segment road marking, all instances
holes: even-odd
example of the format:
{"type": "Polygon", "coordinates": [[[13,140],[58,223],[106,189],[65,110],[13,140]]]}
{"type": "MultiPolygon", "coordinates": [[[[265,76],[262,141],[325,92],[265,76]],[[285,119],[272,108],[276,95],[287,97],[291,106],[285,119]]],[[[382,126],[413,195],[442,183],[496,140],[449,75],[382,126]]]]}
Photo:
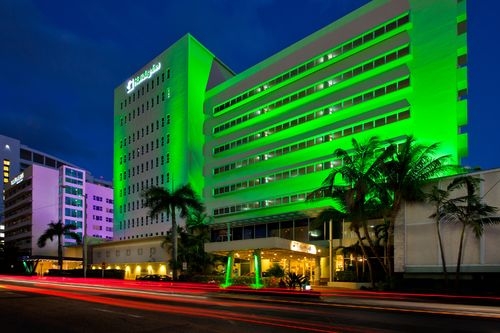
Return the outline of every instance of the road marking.
{"type": "MultiPolygon", "coordinates": [[[[96,311],[105,312],[115,314],[124,315],[123,313],[118,311],[114,311],[106,309],[99,308],[95,308],[96,311]]],[[[136,318],[142,318],[143,316],[131,314],[126,314],[125,315],[131,317],[136,318]]]]}

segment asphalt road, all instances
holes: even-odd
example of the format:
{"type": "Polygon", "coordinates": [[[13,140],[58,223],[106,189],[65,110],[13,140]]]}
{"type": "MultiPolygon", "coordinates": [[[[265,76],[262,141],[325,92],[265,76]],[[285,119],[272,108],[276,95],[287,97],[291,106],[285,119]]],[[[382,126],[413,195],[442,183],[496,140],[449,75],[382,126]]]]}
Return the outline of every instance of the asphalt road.
{"type": "Polygon", "coordinates": [[[500,332],[500,310],[497,306],[470,304],[452,304],[455,299],[445,303],[408,296],[368,295],[361,293],[344,293],[340,296],[324,293],[327,297],[311,298],[268,296],[263,294],[218,292],[217,288],[192,288],[154,283],[144,284],[129,282],[83,283],[63,281],[48,281],[4,279],[0,276],[0,320],[2,332],[203,332],[424,332],[500,332]]]}

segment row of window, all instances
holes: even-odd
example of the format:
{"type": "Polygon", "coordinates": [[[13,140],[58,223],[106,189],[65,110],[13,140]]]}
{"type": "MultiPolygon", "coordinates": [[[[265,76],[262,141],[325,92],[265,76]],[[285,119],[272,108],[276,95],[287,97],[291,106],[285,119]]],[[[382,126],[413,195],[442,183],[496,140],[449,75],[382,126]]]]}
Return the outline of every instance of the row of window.
{"type": "Polygon", "coordinates": [[[83,200],[81,199],[69,197],[65,197],[65,204],[70,206],[81,207],[83,206],[83,200]]]}
{"type": "MultiPolygon", "coordinates": [[[[277,222],[265,223],[259,223],[241,226],[233,226],[229,228],[221,229],[212,229],[210,238],[212,242],[244,240],[261,238],[276,237],[303,242],[307,242],[317,240],[328,240],[329,231],[327,226],[324,231],[323,228],[312,228],[313,218],[307,219],[286,220],[277,222]]],[[[333,230],[332,230],[335,239],[342,238],[333,230]]],[[[353,233],[352,238],[357,237],[353,233]]],[[[345,232],[346,236],[349,234],[345,232]]]]}
{"type": "Polygon", "coordinates": [[[409,15],[408,13],[391,20],[381,26],[367,32],[354,39],[352,39],[328,51],[327,53],[315,58],[292,69],[268,81],[256,88],[253,88],[229,100],[217,105],[213,109],[213,113],[215,114],[238,103],[247,99],[280,83],[288,80],[304,72],[333,59],[343,54],[375,39],[395,29],[404,25],[409,22],[409,15]]]}
{"type": "Polygon", "coordinates": [[[65,168],[65,175],[71,177],[79,179],[83,179],[83,172],[81,171],[70,168],[65,168]]]}
{"type": "Polygon", "coordinates": [[[83,181],[81,180],[67,177],[63,180],[67,183],[69,183],[77,185],[83,185],[83,181]]]}
{"type": "Polygon", "coordinates": [[[72,186],[63,186],[62,189],[64,189],[64,192],[67,194],[78,196],[82,196],[83,194],[83,188],[76,187],[72,186]]]}
{"type": "Polygon", "coordinates": [[[10,166],[11,164],[10,160],[6,159],[3,159],[3,183],[5,184],[9,183],[10,166]]]}
{"type": "Polygon", "coordinates": [[[295,178],[295,177],[321,171],[328,169],[331,169],[339,165],[340,165],[341,161],[337,160],[333,161],[330,159],[325,161],[312,164],[297,168],[287,170],[262,177],[257,178],[213,189],[214,196],[232,192],[265,184],[283,180],[290,178],[295,178]]]}
{"type": "MultiPolygon", "coordinates": [[[[324,81],[320,83],[316,83],[304,89],[287,96],[254,111],[244,114],[244,115],[213,128],[213,133],[215,134],[228,129],[234,126],[250,120],[261,115],[263,115],[275,109],[324,90],[351,78],[358,76],[367,72],[408,55],[410,52],[409,45],[406,46],[394,51],[346,70],[328,78],[324,81]]],[[[252,135],[255,136],[260,134],[260,133],[252,135]]]]}
{"type": "MultiPolygon", "coordinates": [[[[321,171],[339,166],[341,162],[337,160],[333,161],[329,160],[293,169],[286,170],[281,172],[254,179],[220,187],[213,190],[215,196],[248,188],[273,182],[321,171]]],[[[304,149],[313,145],[329,142],[336,139],[389,124],[398,121],[410,118],[410,109],[405,109],[403,111],[389,115],[341,130],[303,142],[302,148],[299,143],[294,150],[290,150],[290,152],[296,151],[297,149],[304,149]]],[[[268,159],[272,157],[269,153],[264,159],[268,159]]]]}
{"type": "Polygon", "coordinates": [[[128,169],[122,172],[119,172],[119,180],[121,181],[134,176],[142,174],[144,172],[148,172],[150,168],[152,171],[154,167],[158,168],[159,166],[163,166],[166,162],[166,164],[170,163],[170,154],[168,153],[167,152],[166,157],[166,159],[164,155],[159,156],[161,157],[156,157],[155,162],[156,160],[156,164],[153,163],[154,159],[151,159],[149,163],[147,161],[138,165],[134,168],[134,167],[128,169]]]}
{"type": "MultiPolygon", "coordinates": [[[[122,240],[139,239],[139,238],[152,237],[153,235],[153,233],[149,233],[151,234],[144,234],[120,237],[119,239],[122,240]]],[[[155,236],[163,236],[164,234],[163,230],[161,233],[157,232],[156,231],[155,236]]]]}
{"type": "MultiPolygon", "coordinates": [[[[103,197],[95,195],[93,195],[93,200],[96,201],[101,202],[103,201],[103,197]]],[[[113,204],[113,200],[109,198],[105,198],[105,202],[109,204],[113,204]]]]}
{"type": "Polygon", "coordinates": [[[133,150],[127,153],[129,154],[125,154],[122,156],[120,156],[120,165],[125,164],[126,161],[133,161],[135,158],[145,154],[149,153],[149,151],[151,146],[151,151],[158,149],[165,146],[165,142],[166,140],[166,144],[170,144],[170,134],[168,134],[164,137],[160,137],[160,139],[156,138],[156,149],[155,146],[155,141],[151,141],[151,145],[150,147],[149,142],[145,145],[141,145],[141,148],[137,147],[137,149],[131,149],[133,150]],[[128,160],[127,158],[128,155],[128,160]]]}
{"type": "MultiPolygon", "coordinates": [[[[128,195],[136,193],[140,193],[151,186],[158,186],[163,185],[166,183],[170,183],[170,173],[166,173],[166,175],[162,174],[153,178],[152,176],[149,183],[149,179],[142,180],[140,186],[138,182],[127,186],[128,187],[120,188],[118,193],[119,197],[124,197],[128,195]],[[156,177],[156,182],[153,181],[156,177]]],[[[120,205],[120,213],[122,212],[122,208],[120,205]]],[[[139,205],[137,203],[137,209],[139,209],[139,205]]],[[[129,210],[130,212],[130,205],[129,210]]]]}
{"type": "Polygon", "coordinates": [[[20,151],[20,157],[22,160],[26,160],[34,162],[38,164],[45,165],[54,168],[58,168],[65,164],[62,161],[56,160],[47,156],[25,149],[21,148],[20,151]]]}
{"type": "MultiPolygon", "coordinates": [[[[127,100],[129,105],[136,100],[136,94],[138,99],[146,93],[148,93],[150,88],[150,82],[151,84],[151,90],[153,90],[155,86],[155,80],[153,79],[148,81],[147,81],[145,87],[144,85],[139,89],[131,94],[128,95],[128,98],[125,98],[120,104],[120,108],[122,111],[123,107],[127,107],[127,100]],[[146,92],[145,90],[146,87],[146,92]]],[[[170,76],[170,69],[166,69],[166,73],[162,71],[161,76],[159,74],[156,78],[156,85],[159,86],[160,82],[160,76],[161,78],[161,82],[164,83],[165,79],[165,75],[169,80],[170,76]]]]}
{"type": "Polygon", "coordinates": [[[151,225],[160,223],[164,223],[169,221],[169,217],[168,214],[162,213],[157,214],[159,215],[152,218],[150,216],[140,217],[128,219],[124,221],[120,221],[119,226],[120,230],[133,228],[138,227],[142,227],[142,226],[151,224],[151,225]]]}
{"type": "Polygon", "coordinates": [[[68,217],[81,218],[83,217],[83,213],[82,210],[73,209],[69,208],[65,208],[65,212],[64,216],[68,217]]]}
{"type": "Polygon", "coordinates": [[[309,193],[303,192],[305,193],[300,193],[276,198],[268,200],[256,201],[241,204],[225,207],[217,208],[213,209],[213,216],[218,216],[231,214],[240,212],[270,207],[274,206],[285,205],[298,202],[305,201],[309,193]]]}
{"type": "MultiPolygon", "coordinates": [[[[379,86],[374,89],[373,90],[344,99],[331,106],[328,110],[334,112],[336,112],[347,108],[396,91],[400,90],[409,86],[409,78],[398,81],[394,81],[384,86],[379,86]]],[[[214,155],[233,149],[248,142],[248,137],[233,141],[220,146],[215,147],[213,150],[214,155]]],[[[273,131],[279,131],[287,129],[292,124],[299,125],[297,119],[279,126],[275,127],[273,131]]],[[[315,116],[314,112],[306,116],[303,122],[314,120],[315,116]]],[[[259,132],[257,138],[265,137],[273,133],[270,131],[264,131],[262,137],[259,132]]]]}
{"type": "Polygon", "coordinates": [[[275,150],[266,152],[260,155],[249,156],[249,158],[241,160],[213,169],[213,174],[216,175],[220,173],[226,172],[266,160],[275,156],[279,156],[294,152],[301,149],[325,142],[328,142],[341,137],[356,133],[362,130],[367,130],[371,128],[382,126],[386,124],[395,121],[395,119],[402,120],[407,118],[411,115],[408,109],[397,114],[397,118],[393,115],[375,120],[376,121],[368,121],[361,125],[357,125],[353,127],[349,127],[343,130],[337,131],[332,134],[323,135],[300,142],[289,146],[281,147],[275,150]]]}
{"type": "MultiPolygon", "coordinates": [[[[126,136],[123,140],[120,140],[120,148],[122,148],[133,143],[137,140],[138,141],[151,133],[152,134],[154,133],[155,129],[155,123],[151,121],[151,124],[146,126],[141,129],[136,131],[137,132],[132,132],[132,135],[128,135],[128,141],[126,136]]],[[[156,119],[156,130],[158,131],[160,128],[160,123],[162,128],[166,127],[165,126],[165,118],[163,117],[162,116],[161,121],[156,119]]],[[[166,120],[166,124],[170,124],[170,115],[167,115],[166,120]]],[[[157,141],[158,143],[158,138],[157,141]]]]}
{"type": "MultiPolygon", "coordinates": [[[[152,110],[155,104],[155,101],[154,96],[151,100],[151,105],[148,100],[145,105],[144,103],[143,103],[135,109],[135,108],[130,112],[126,115],[122,117],[120,117],[120,125],[123,126],[129,122],[133,120],[135,120],[136,116],[139,117],[140,115],[145,113],[145,111],[149,111],[150,106],[152,110]]],[[[161,93],[161,102],[165,101],[165,98],[169,99],[171,97],[170,88],[167,88],[166,91],[161,93]]],[[[156,105],[160,104],[160,94],[156,95],[156,105]]]]}

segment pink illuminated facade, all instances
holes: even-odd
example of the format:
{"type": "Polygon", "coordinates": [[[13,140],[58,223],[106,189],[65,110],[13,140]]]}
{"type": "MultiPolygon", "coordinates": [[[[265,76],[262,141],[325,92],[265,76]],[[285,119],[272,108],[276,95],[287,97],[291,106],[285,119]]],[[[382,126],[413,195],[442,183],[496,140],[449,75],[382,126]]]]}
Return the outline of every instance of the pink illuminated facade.
{"type": "MultiPolygon", "coordinates": [[[[5,195],[5,245],[17,248],[19,254],[32,272],[42,273],[54,265],[53,261],[57,256],[57,238],[47,242],[46,246],[42,248],[37,246],[37,240],[48,228],[49,223],[61,220],[66,224],[73,224],[78,228],[74,231],[79,233],[83,240],[86,235],[87,244],[111,240],[113,236],[113,189],[108,183],[94,180],[91,175],[84,170],[63,164],[58,170],[37,165],[32,165],[16,176],[12,178],[6,186],[5,195]],[[48,260],[49,264],[42,264],[48,260]]],[[[64,238],[63,242],[64,246],[64,269],[82,267],[82,249],[72,238],[64,238]]]]}

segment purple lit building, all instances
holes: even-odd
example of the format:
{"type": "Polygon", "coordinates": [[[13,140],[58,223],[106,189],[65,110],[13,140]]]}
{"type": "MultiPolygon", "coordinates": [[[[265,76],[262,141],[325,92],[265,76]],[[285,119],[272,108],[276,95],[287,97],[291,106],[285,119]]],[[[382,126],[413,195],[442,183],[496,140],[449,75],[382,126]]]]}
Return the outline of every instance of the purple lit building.
{"type": "MultiPolygon", "coordinates": [[[[55,169],[33,164],[14,177],[6,184],[5,193],[5,240],[6,246],[17,249],[17,254],[22,260],[24,268],[28,273],[44,274],[48,269],[57,268],[57,239],[49,240],[44,248],[38,247],[37,242],[40,236],[47,230],[49,223],[61,220],[66,224],[73,224],[78,228],[74,231],[78,233],[86,245],[112,239],[113,233],[113,189],[108,183],[94,180],[90,174],[81,169],[65,165],[55,169]]],[[[82,246],[77,246],[75,239],[64,237],[63,242],[64,269],[81,268],[84,258],[82,246]]]]}

